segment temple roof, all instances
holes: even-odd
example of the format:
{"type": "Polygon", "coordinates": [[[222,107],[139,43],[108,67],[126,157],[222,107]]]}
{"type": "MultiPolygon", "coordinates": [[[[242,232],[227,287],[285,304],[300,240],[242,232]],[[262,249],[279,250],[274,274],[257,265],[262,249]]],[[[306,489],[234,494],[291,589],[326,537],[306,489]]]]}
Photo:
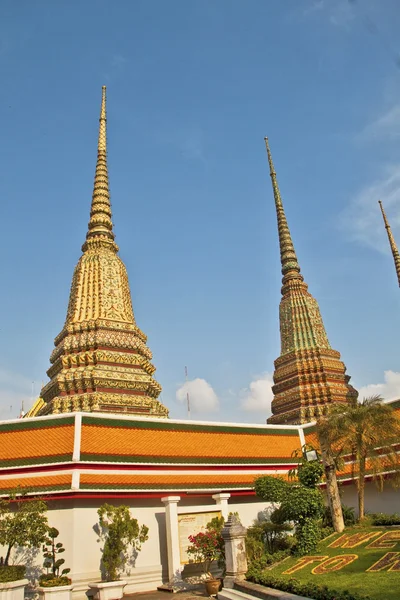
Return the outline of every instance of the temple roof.
{"type": "MultiPolygon", "coordinates": [[[[116,494],[147,494],[161,496],[167,491],[182,494],[228,492],[232,494],[253,494],[253,484],[256,477],[265,474],[287,477],[289,470],[296,466],[297,459],[292,454],[306,443],[317,446],[314,423],[299,426],[259,425],[169,420],[132,416],[93,415],[93,413],[71,414],[0,422],[0,495],[5,495],[18,487],[37,494],[54,497],[61,497],[116,494]]],[[[341,480],[350,480],[354,471],[350,460],[340,475],[341,480]]],[[[400,399],[391,403],[400,417],[400,399]]]]}

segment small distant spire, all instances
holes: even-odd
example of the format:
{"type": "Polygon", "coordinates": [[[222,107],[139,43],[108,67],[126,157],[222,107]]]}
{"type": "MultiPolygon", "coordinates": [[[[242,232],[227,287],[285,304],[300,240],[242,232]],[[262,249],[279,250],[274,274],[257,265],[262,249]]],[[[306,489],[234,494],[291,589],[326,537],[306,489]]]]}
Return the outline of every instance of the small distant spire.
{"type": "Polygon", "coordinates": [[[387,218],[381,201],[379,199],[378,203],[379,203],[383,218],[388,237],[395,265],[399,286],[400,288],[400,255],[396,244],[387,218]]]}
{"type": "Polygon", "coordinates": [[[106,111],[106,86],[102,86],[102,98],[99,122],[100,122],[98,139],[97,160],[90,216],[90,220],[88,226],[88,232],[86,236],[86,241],[82,247],[83,252],[90,247],[92,240],[100,241],[110,246],[117,252],[118,248],[114,241],[114,237],[112,219],[108,175],[107,158],[106,111]]]}
{"type": "Polygon", "coordinates": [[[284,292],[286,284],[291,280],[296,279],[303,282],[303,277],[300,272],[300,268],[295,251],[287,221],[283,206],[275,170],[269,145],[268,138],[264,137],[265,141],[270,169],[270,173],[275,201],[277,217],[280,250],[282,274],[283,276],[282,282],[283,284],[282,293],[284,292]]]}

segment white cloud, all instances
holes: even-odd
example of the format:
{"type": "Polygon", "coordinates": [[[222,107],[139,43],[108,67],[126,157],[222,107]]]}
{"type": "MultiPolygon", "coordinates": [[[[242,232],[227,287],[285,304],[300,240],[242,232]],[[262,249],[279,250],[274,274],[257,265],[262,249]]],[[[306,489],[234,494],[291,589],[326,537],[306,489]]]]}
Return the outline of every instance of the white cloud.
{"type": "Polygon", "coordinates": [[[380,395],[387,401],[400,398],[400,372],[396,372],[389,370],[384,372],[384,383],[369,384],[360,388],[359,390],[359,400],[376,395],[380,395]]]}
{"type": "Polygon", "coordinates": [[[374,141],[380,139],[395,139],[400,137],[400,103],[396,103],[382,113],[375,119],[371,122],[367,124],[361,132],[355,138],[360,141],[374,141]]]}
{"type": "Polygon", "coordinates": [[[242,390],[241,394],[242,398],[241,403],[241,408],[246,411],[253,412],[263,412],[267,418],[271,413],[271,404],[273,397],[272,389],[273,381],[271,373],[264,373],[264,374],[256,378],[250,383],[249,388],[242,390]]]}
{"type": "Polygon", "coordinates": [[[349,30],[350,26],[356,15],[351,0],[312,0],[306,7],[303,12],[304,16],[310,16],[314,14],[318,14],[327,19],[331,25],[343,29],[349,30]]]}
{"type": "Polygon", "coordinates": [[[192,412],[211,412],[219,410],[219,401],[217,396],[211,385],[204,379],[200,378],[193,379],[195,380],[188,381],[181,385],[176,392],[176,399],[182,404],[187,402],[187,394],[189,394],[190,408],[192,412]]]}
{"type": "Polygon", "coordinates": [[[400,240],[400,164],[386,168],[382,176],[360,190],[340,216],[340,227],[351,235],[352,239],[386,254],[390,251],[380,209],[377,200],[382,200],[384,208],[389,220],[394,236],[400,240]]]}

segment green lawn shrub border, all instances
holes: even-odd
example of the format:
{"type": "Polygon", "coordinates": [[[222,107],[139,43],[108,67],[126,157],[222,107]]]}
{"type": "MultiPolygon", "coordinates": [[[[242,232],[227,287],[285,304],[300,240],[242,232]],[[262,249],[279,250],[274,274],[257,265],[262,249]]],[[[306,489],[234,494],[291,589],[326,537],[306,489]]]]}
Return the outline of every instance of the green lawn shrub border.
{"type": "Polygon", "coordinates": [[[4,566],[0,566],[0,583],[12,582],[24,579],[26,569],[25,565],[10,565],[4,566]]]}
{"type": "Polygon", "coordinates": [[[383,513],[376,513],[371,515],[372,524],[376,526],[383,526],[400,525],[400,514],[395,513],[395,514],[390,515],[383,513]]]}
{"type": "Polygon", "coordinates": [[[278,578],[271,575],[267,572],[259,570],[250,566],[246,576],[247,580],[261,585],[282,591],[291,593],[310,598],[314,600],[370,600],[370,596],[363,595],[345,590],[341,591],[325,586],[312,583],[301,583],[296,579],[288,579],[278,578]]]}

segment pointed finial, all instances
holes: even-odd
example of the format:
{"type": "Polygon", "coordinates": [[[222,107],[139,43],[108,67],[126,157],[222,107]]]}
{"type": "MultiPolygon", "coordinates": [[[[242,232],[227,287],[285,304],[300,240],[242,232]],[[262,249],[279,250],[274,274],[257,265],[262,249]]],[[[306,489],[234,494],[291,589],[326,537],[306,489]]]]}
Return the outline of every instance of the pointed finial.
{"type": "Polygon", "coordinates": [[[84,252],[95,242],[104,244],[118,252],[118,247],[114,241],[114,234],[112,228],[110,194],[109,189],[107,159],[106,110],[106,86],[102,86],[102,98],[99,122],[99,129],[97,155],[97,160],[90,216],[90,220],[88,226],[88,232],[86,236],[86,241],[82,247],[84,252]]]}
{"type": "Polygon", "coordinates": [[[282,274],[283,275],[282,284],[283,282],[282,293],[286,292],[286,285],[291,281],[295,280],[303,282],[303,277],[300,272],[300,268],[294,248],[282,202],[275,170],[269,145],[268,138],[264,137],[269,164],[276,209],[277,217],[280,250],[282,274]]]}
{"type": "Polygon", "coordinates": [[[399,286],[400,288],[400,255],[392,233],[391,229],[384,210],[382,202],[379,199],[378,203],[379,203],[383,218],[388,237],[395,265],[396,272],[398,280],[399,286]]]}

